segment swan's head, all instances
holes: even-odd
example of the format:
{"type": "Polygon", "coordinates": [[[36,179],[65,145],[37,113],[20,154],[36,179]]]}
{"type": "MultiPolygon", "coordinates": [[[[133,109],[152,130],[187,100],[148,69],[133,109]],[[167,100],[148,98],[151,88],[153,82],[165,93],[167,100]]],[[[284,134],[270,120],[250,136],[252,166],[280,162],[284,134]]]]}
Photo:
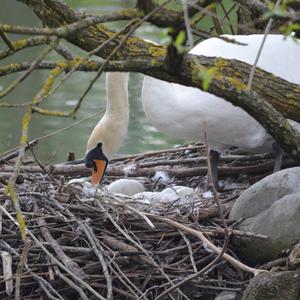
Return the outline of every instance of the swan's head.
{"type": "Polygon", "coordinates": [[[92,176],[91,183],[96,186],[100,183],[103,177],[108,163],[108,159],[103,152],[102,145],[103,144],[99,142],[95,147],[87,151],[85,157],[85,166],[92,169],[92,176]]]}
{"type": "Polygon", "coordinates": [[[93,130],[88,140],[86,149],[85,162],[85,166],[92,169],[92,184],[96,185],[100,183],[105,171],[109,160],[113,158],[113,157],[120,147],[123,139],[126,135],[128,126],[129,116],[128,91],[128,73],[121,73],[118,72],[114,73],[107,73],[106,78],[107,102],[106,112],[93,130]]]}

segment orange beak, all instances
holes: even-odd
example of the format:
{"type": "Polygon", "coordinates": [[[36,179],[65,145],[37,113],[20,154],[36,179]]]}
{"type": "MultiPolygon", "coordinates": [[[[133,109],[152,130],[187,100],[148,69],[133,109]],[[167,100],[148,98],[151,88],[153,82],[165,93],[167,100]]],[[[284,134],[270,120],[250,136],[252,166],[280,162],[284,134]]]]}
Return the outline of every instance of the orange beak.
{"type": "Polygon", "coordinates": [[[106,169],[107,163],[107,161],[103,160],[94,160],[96,167],[96,171],[94,168],[92,171],[92,176],[91,181],[92,185],[96,186],[97,185],[100,183],[104,175],[106,169]]]}

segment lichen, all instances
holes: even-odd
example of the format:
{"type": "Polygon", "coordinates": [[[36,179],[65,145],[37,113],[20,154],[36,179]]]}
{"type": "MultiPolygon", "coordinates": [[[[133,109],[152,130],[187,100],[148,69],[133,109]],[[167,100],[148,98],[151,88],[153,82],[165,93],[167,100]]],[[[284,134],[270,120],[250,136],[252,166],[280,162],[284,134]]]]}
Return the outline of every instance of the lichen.
{"type": "Polygon", "coordinates": [[[218,69],[223,69],[223,68],[228,66],[229,63],[228,60],[221,58],[216,58],[215,63],[215,67],[218,69]]]}
{"type": "Polygon", "coordinates": [[[34,111],[44,115],[50,116],[63,117],[69,117],[70,115],[71,114],[59,111],[53,111],[37,107],[33,107],[33,109],[34,111]]]}
{"type": "Polygon", "coordinates": [[[10,31],[11,27],[11,26],[7,24],[3,24],[1,27],[2,31],[5,32],[10,31]]]}
{"type": "Polygon", "coordinates": [[[166,48],[167,47],[161,46],[159,47],[155,45],[148,47],[148,51],[151,56],[158,57],[165,57],[167,53],[166,48]]]}
{"type": "Polygon", "coordinates": [[[226,78],[231,85],[239,92],[243,91],[247,89],[247,85],[240,80],[235,77],[226,77],[226,78]]]}
{"type": "Polygon", "coordinates": [[[20,210],[19,208],[18,210],[19,204],[19,203],[17,195],[14,189],[13,185],[11,181],[9,181],[7,185],[5,190],[5,194],[10,198],[14,205],[16,209],[17,213],[17,218],[21,234],[22,239],[25,240],[26,238],[26,225],[22,214],[20,210]]]}
{"type": "Polygon", "coordinates": [[[24,39],[19,39],[21,40],[13,41],[12,44],[15,50],[16,49],[21,49],[25,47],[26,47],[26,46],[28,42],[28,40],[24,39]]]}
{"type": "Polygon", "coordinates": [[[31,108],[29,105],[26,109],[25,113],[22,120],[22,132],[21,141],[21,145],[26,145],[28,141],[28,130],[32,114],[31,108]]]}

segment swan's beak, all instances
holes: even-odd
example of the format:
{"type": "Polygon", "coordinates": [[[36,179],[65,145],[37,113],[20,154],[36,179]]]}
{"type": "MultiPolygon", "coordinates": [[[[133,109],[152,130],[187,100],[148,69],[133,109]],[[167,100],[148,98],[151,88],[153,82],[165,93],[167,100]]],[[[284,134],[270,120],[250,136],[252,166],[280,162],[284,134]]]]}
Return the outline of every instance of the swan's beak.
{"type": "Polygon", "coordinates": [[[92,185],[96,186],[97,185],[100,183],[104,175],[106,169],[107,163],[107,161],[105,160],[94,160],[95,165],[92,171],[92,176],[91,181],[92,185]]]}

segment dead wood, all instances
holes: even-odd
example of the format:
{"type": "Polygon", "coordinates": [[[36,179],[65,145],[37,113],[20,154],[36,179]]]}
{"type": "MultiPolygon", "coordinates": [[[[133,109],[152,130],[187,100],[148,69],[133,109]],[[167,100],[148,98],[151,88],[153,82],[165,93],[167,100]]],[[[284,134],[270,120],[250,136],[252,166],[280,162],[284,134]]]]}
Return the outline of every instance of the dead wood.
{"type": "MultiPolygon", "coordinates": [[[[86,195],[82,183],[67,184],[67,180],[60,187],[59,172],[65,172],[67,178],[77,178],[79,173],[78,166],[57,165],[48,169],[56,180],[52,181],[40,166],[22,166],[24,181],[15,186],[30,237],[31,243],[25,245],[21,239],[18,227],[12,220],[16,215],[13,207],[4,195],[4,189],[0,190],[1,199],[6,200],[5,204],[1,203],[0,210],[2,214],[0,248],[11,256],[11,265],[13,288],[18,283],[17,291],[20,299],[28,297],[37,298],[45,295],[62,299],[77,298],[90,299],[93,295],[99,299],[113,298],[118,299],[154,299],[160,295],[169,299],[181,297],[194,298],[196,293],[202,297],[214,297],[223,290],[230,290],[240,293],[246,288],[252,272],[260,272],[255,269],[236,264],[237,269],[233,268],[231,263],[235,264],[237,259],[230,241],[226,253],[229,263],[223,260],[210,266],[204,278],[200,272],[212,263],[224,241],[224,232],[216,205],[211,198],[203,198],[201,193],[190,203],[183,204],[171,203],[149,204],[126,197],[113,196],[103,193],[96,196],[86,195]],[[26,252],[26,263],[20,262],[24,248],[26,252]],[[83,279],[80,285],[78,277],[83,279]]],[[[108,173],[115,176],[105,176],[104,185],[124,175],[124,168],[134,164],[143,166],[138,169],[146,173],[135,172],[130,175],[142,181],[149,191],[159,191],[167,186],[183,184],[195,188],[202,184],[205,180],[203,175],[192,176],[191,170],[202,168],[207,170],[201,158],[203,147],[194,146],[129,156],[119,157],[112,162],[108,173]],[[149,170],[156,170],[162,161],[162,167],[178,172],[169,184],[149,178],[149,170]],[[157,168],[146,167],[157,161],[157,168]],[[177,174],[189,172],[188,178],[177,174]],[[196,159],[199,168],[190,163],[196,159]],[[176,166],[173,161],[180,162],[181,166],[176,166]],[[166,165],[165,161],[170,161],[170,166],[166,165]],[[109,173],[117,169],[119,173],[109,173]]],[[[236,168],[258,168],[256,164],[272,166],[273,160],[270,155],[240,156],[230,154],[223,159],[221,168],[232,170],[236,168]]],[[[219,200],[226,215],[241,189],[233,189],[219,195],[219,200]]],[[[6,291],[4,277],[0,273],[0,298],[6,300],[14,299],[14,295],[9,296],[6,291]]],[[[234,230],[230,225],[229,235],[241,235],[247,238],[267,238],[250,233],[234,230]]],[[[248,174],[248,184],[260,178],[264,173],[262,169],[257,176],[248,174]]],[[[4,165],[0,168],[10,170],[8,165],[4,165]]],[[[87,170],[81,170],[87,175],[87,170]]]]}

